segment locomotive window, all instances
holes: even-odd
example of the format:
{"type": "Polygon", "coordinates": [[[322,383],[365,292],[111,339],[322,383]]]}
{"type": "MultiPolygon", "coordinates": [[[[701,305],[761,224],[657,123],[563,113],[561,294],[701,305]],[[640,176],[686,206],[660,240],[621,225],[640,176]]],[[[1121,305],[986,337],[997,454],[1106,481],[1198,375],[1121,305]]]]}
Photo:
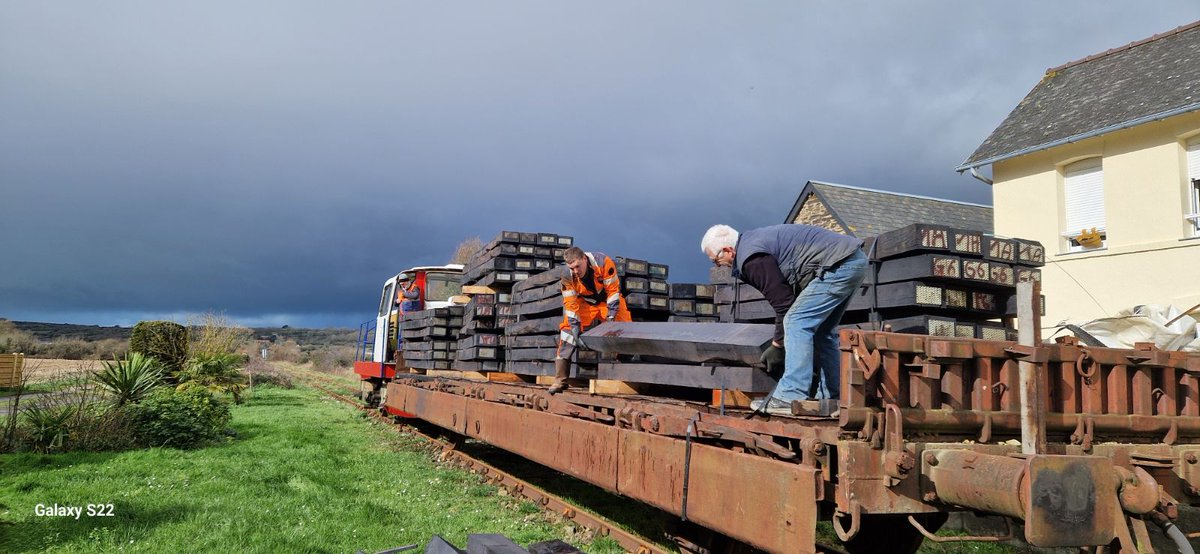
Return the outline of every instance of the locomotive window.
{"type": "Polygon", "coordinates": [[[384,288],[378,315],[381,317],[387,316],[390,310],[392,304],[394,283],[389,282],[384,288]]]}
{"type": "Polygon", "coordinates": [[[462,286],[460,280],[460,276],[456,274],[432,273],[426,273],[426,301],[446,301],[452,296],[461,294],[462,286]]]}

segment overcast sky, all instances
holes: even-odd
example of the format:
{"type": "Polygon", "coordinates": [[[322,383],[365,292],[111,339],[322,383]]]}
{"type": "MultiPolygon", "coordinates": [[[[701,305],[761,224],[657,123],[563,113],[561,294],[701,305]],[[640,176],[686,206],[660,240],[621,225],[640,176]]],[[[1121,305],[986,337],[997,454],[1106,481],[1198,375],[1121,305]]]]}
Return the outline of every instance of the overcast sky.
{"type": "Polygon", "coordinates": [[[708,263],[697,245],[706,226],[721,222],[744,228],[782,222],[807,179],[990,204],[989,187],[954,171],[1038,81],[1046,69],[1200,19],[1196,0],[1108,3],[1088,1],[924,2],[367,2],[0,2],[0,318],[110,325],[217,310],[247,325],[353,326],[373,316],[383,279],[408,266],[445,263],[459,241],[476,235],[487,241],[504,229],[572,234],[585,249],[668,263],[673,282],[705,281],[708,263]]]}

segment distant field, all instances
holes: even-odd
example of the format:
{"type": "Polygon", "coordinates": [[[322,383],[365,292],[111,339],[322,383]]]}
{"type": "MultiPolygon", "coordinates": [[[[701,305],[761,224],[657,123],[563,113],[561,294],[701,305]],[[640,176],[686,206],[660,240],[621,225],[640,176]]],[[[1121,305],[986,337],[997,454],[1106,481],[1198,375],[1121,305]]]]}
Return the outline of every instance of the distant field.
{"type": "Polygon", "coordinates": [[[60,380],[96,371],[102,368],[102,362],[98,360],[75,360],[26,358],[24,370],[30,383],[34,383],[55,380],[60,380]]]}
{"type": "MultiPolygon", "coordinates": [[[[12,323],[17,329],[31,334],[40,341],[47,342],[59,339],[77,339],[91,342],[109,339],[128,340],[132,331],[132,327],[86,325],[14,321],[12,323]]],[[[262,327],[249,329],[255,337],[274,337],[278,340],[292,340],[305,345],[342,346],[352,346],[357,338],[357,331],[353,329],[335,328],[325,328],[319,329],[284,327],[262,327]]]]}

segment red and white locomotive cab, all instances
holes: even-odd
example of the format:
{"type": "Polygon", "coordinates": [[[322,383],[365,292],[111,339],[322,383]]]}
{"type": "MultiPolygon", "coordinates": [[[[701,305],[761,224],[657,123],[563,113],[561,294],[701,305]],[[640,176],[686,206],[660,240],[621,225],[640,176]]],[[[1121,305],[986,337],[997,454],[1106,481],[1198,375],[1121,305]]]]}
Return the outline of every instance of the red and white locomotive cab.
{"type": "Polygon", "coordinates": [[[403,312],[449,306],[451,297],[461,294],[461,277],[464,267],[460,264],[449,264],[442,266],[419,266],[405,270],[387,279],[383,285],[378,311],[375,319],[373,336],[364,330],[359,358],[353,368],[363,381],[372,383],[369,388],[364,382],[363,393],[365,399],[371,390],[376,392],[389,380],[395,377],[396,359],[400,339],[399,324],[403,312]],[[406,297],[404,293],[414,284],[418,293],[416,302],[405,303],[406,297]]]}

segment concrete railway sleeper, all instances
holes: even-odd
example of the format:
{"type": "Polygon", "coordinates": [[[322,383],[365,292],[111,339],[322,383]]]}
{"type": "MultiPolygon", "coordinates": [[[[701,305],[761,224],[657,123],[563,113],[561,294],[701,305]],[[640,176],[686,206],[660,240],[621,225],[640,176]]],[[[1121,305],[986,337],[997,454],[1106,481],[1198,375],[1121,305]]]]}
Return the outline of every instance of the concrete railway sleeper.
{"type": "MultiPolygon", "coordinates": [[[[1199,490],[1200,474],[1189,460],[1200,454],[1200,445],[1095,443],[1085,452],[1081,445],[1054,443],[1049,454],[1023,455],[1017,445],[964,442],[964,431],[950,421],[956,412],[946,410],[947,425],[911,425],[922,413],[891,404],[870,409],[858,427],[846,428],[838,417],[768,417],[733,411],[722,415],[706,404],[637,396],[604,396],[570,392],[552,397],[534,385],[404,376],[389,384],[385,409],[392,414],[415,417],[464,436],[477,439],[598,486],[651,505],[767,552],[817,552],[816,520],[832,518],[848,552],[911,552],[954,511],[969,510],[1023,521],[1026,541],[1036,546],[1114,546],[1111,551],[1136,552],[1148,550],[1146,519],[1175,519],[1179,502],[1170,489],[1199,490]]],[[[998,540],[994,537],[966,537],[978,540],[998,540]]],[[[1197,499],[1183,495],[1185,505],[1197,499]]]]}

